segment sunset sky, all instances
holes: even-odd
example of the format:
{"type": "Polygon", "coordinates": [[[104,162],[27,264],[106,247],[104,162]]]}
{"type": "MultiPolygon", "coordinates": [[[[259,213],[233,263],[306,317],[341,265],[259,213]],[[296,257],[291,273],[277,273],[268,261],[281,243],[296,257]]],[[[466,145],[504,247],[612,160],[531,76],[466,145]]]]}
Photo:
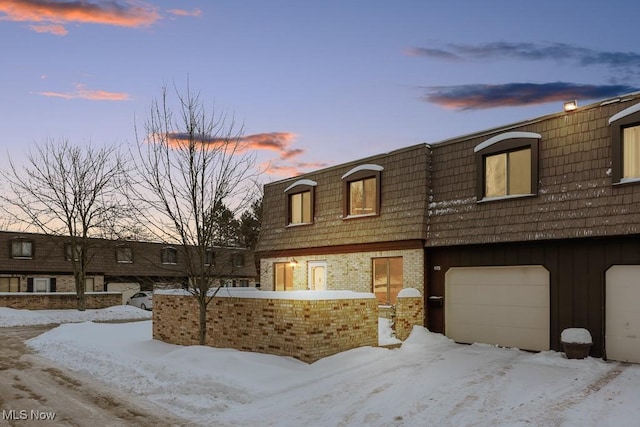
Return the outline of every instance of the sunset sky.
{"type": "Polygon", "coordinates": [[[31,147],[48,139],[66,139],[75,144],[134,144],[134,124],[142,125],[152,100],[157,99],[164,84],[196,90],[205,104],[235,117],[244,127],[244,136],[256,148],[259,162],[269,166],[265,182],[422,142],[433,142],[562,110],[563,101],[577,99],[581,104],[640,90],[640,56],[637,0],[583,1],[564,0],[410,1],[322,1],[112,0],[106,1],[0,0],[1,87],[0,116],[3,152],[0,167],[6,167],[6,152],[18,162],[31,147]]]}

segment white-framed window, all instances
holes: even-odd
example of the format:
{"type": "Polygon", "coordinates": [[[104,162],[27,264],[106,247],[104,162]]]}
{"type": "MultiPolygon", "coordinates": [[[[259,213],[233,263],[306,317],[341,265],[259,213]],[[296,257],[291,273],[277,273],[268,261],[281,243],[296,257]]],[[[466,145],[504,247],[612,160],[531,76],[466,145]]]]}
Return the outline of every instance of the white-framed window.
{"type": "Polygon", "coordinates": [[[50,291],[50,279],[48,278],[34,278],[33,281],[33,292],[38,293],[46,293],[50,291]]]}

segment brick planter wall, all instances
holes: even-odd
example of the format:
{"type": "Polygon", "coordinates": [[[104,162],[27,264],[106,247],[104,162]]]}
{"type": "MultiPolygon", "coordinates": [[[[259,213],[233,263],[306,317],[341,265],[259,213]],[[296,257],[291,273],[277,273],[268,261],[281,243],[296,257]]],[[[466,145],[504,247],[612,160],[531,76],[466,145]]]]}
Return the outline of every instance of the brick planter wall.
{"type": "MultiPolygon", "coordinates": [[[[217,296],[208,307],[207,339],[206,344],[213,347],[227,348],[294,357],[304,362],[311,363],[325,357],[357,347],[378,345],[378,303],[373,294],[369,297],[342,299],[303,299],[303,293],[310,292],[309,296],[316,296],[309,291],[295,292],[296,299],[283,299],[275,296],[284,292],[245,291],[229,296],[217,296]]],[[[198,345],[198,302],[193,296],[154,293],[153,338],[170,343],[182,345],[198,345]]]]}
{"type": "MultiPolygon", "coordinates": [[[[50,309],[54,310],[61,309],[77,309],[77,297],[75,293],[70,293],[61,292],[57,293],[0,293],[0,307],[5,307],[17,309],[24,309],[37,310],[50,309]]],[[[86,309],[96,309],[105,308],[113,306],[122,305],[122,295],[118,292],[101,292],[97,293],[85,293],[86,309]]]]}
{"type": "Polygon", "coordinates": [[[405,340],[410,334],[414,325],[424,326],[424,299],[422,296],[412,297],[403,297],[399,296],[397,299],[396,309],[395,326],[396,337],[401,340],[405,340]]]}

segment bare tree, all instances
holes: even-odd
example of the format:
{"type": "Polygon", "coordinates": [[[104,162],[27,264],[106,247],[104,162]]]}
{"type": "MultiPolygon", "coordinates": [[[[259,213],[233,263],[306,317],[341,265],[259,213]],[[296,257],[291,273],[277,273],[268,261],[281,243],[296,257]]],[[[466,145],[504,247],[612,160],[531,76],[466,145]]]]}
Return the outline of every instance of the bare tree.
{"type": "Polygon", "coordinates": [[[17,166],[10,158],[10,170],[2,172],[9,190],[0,194],[0,199],[4,202],[3,209],[9,216],[35,230],[48,235],[69,237],[65,249],[65,257],[71,262],[78,301],[78,310],[85,311],[85,280],[88,267],[95,250],[96,237],[101,237],[120,214],[121,205],[118,201],[119,179],[122,175],[122,165],[115,147],[96,148],[90,145],[74,146],[65,140],[58,143],[50,139],[28,154],[26,165],[17,166]]]}
{"type": "Polygon", "coordinates": [[[197,300],[199,307],[199,343],[206,344],[207,308],[234,267],[230,257],[213,258],[213,249],[221,231],[217,219],[221,205],[231,212],[239,212],[245,209],[252,197],[256,173],[254,168],[255,158],[247,149],[239,131],[235,131],[233,120],[228,123],[224,115],[219,116],[206,110],[198,94],[192,93],[188,86],[185,94],[175,88],[178,116],[174,117],[167,88],[163,87],[161,98],[152,103],[150,114],[145,123],[143,137],[137,131],[136,176],[130,179],[129,198],[138,209],[139,218],[159,240],[177,245],[184,260],[186,281],[183,285],[197,300]]]}

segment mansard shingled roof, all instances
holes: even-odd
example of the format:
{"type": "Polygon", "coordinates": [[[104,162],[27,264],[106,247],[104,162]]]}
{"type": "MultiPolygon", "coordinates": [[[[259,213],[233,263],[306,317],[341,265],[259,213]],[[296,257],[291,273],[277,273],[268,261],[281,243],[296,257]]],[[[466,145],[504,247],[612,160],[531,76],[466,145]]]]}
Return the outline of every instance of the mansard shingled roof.
{"type": "Polygon", "coordinates": [[[428,162],[428,148],[424,143],[391,152],[357,160],[265,185],[264,190],[263,220],[260,239],[257,251],[276,251],[280,250],[401,241],[420,239],[424,239],[426,235],[427,187],[429,177],[428,162]],[[375,164],[384,168],[381,174],[381,210],[380,215],[365,218],[345,219],[343,213],[343,175],[355,167],[365,164],[375,164]],[[287,226],[286,200],[285,189],[295,182],[302,179],[315,181],[315,217],[312,225],[287,226]]]}

